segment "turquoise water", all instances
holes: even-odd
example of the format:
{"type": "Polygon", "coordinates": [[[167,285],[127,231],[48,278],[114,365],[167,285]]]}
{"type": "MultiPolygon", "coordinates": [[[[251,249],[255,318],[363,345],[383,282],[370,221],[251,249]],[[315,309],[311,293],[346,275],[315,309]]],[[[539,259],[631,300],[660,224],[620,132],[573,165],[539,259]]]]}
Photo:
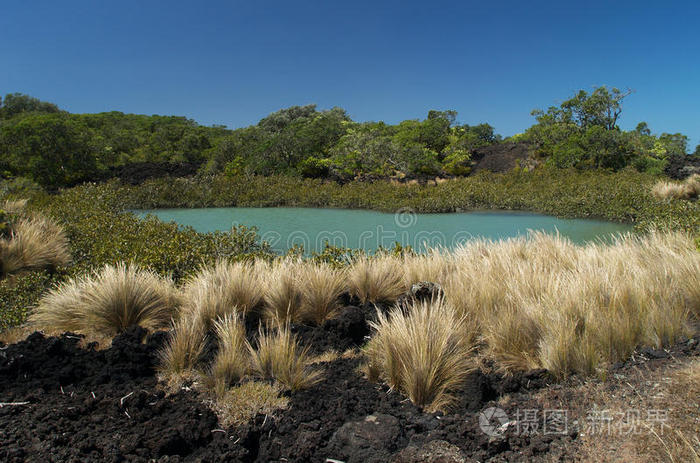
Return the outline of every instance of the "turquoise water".
{"type": "Polygon", "coordinates": [[[459,213],[415,214],[407,210],[391,213],[362,210],[305,208],[235,208],[166,209],[138,211],[139,215],[153,214],[161,220],[191,226],[201,232],[230,229],[232,225],[256,226],[262,239],[270,243],[275,251],[282,252],[295,245],[303,245],[307,252],[323,250],[326,242],[338,246],[375,250],[378,246],[391,247],[397,242],[422,250],[427,246],[445,246],[450,247],[475,237],[498,239],[527,234],[528,230],[543,230],[550,233],[559,233],[580,244],[598,239],[607,239],[613,234],[631,230],[631,226],[603,221],[583,219],[563,219],[537,214],[517,212],[475,212],[459,213]]]}

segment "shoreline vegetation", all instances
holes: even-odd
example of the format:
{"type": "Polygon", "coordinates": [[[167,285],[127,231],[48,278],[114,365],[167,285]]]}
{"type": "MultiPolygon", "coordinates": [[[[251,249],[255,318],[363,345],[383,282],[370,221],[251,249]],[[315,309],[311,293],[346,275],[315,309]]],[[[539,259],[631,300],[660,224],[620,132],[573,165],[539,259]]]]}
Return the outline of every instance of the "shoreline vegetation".
{"type": "Polygon", "coordinates": [[[470,177],[449,179],[437,184],[398,184],[387,180],[355,181],[342,184],[333,181],[282,176],[263,177],[259,176],[237,177],[218,176],[152,179],[137,185],[128,185],[115,181],[98,184],[88,184],[66,191],[97,196],[114,212],[168,208],[246,207],[307,207],[372,210],[391,213],[407,208],[416,213],[441,213],[483,211],[517,211],[537,213],[565,218],[597,219],[636,225],[636,230],[673,229],[692,232],[700,230],[700,205],[695,201],[657,195],[654,191],[659,177],[630,170],[616,172],[582,171],[542,167],[533,171],[514,170],[506,173],[483,172],[470,177]]]}

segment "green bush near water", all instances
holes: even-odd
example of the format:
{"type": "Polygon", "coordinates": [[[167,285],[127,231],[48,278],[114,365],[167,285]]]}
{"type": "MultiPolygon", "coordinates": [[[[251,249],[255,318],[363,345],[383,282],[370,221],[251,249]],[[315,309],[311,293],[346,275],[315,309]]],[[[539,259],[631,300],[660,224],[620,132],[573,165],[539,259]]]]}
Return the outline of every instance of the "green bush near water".
{"type": "Polygon", "coordinates": [[[41,271],[35,271],[0,280],[0,332],[8,328],[19,325],[24,322],[28,314],[29,309],[36,304],[42,295],[56,282],[60,280],[60,276],[56,275],[52,275],[47,271],[43,270],[41,271]]]}

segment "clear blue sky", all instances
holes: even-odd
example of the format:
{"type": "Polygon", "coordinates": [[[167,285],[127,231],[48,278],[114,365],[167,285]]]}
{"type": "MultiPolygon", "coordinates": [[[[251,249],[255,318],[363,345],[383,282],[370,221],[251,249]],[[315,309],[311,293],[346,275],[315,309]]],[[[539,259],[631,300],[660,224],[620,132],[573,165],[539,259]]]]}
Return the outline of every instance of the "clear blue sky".
{"type": "Polygon", "coordinates": [[[424,117],[429,109],[457,109],[460,123],[488,122],[506,136],[531,126],[530,110],[562,101],[575,90],[604,84],[635,89],[625,104],[622,128],[633,128],[639,120],[646,120],[654,132],[680,131],[690,136],[693,148],[700,138],[700,1],[482,1],[476,2],[404,1],[138,1],[4,0],[0,6],[0,93],[22,92],[50,101],[72,112],[118,111],[148,114],[184,115],[204,124],[223,124],[234,128],[255,123],[264,115],[288,105],[315,103],[324,108],[343,106],[355,120],[384,120],[388,122],[424,117]]]}

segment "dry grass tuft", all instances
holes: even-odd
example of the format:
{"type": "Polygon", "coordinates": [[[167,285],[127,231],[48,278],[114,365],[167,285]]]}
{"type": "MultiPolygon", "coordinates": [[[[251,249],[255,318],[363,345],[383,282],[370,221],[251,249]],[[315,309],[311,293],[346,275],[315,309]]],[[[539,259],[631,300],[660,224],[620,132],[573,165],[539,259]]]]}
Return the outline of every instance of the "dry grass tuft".
{"type": "Polygon", "coordinates": [[[173,324],[169,340],[160,354],[159,370],[163,376],[167,377],[168,382],[177,383],[180,377],[192,375],[197,364],[204,350],[206,342],[206,334],[201,324],[188,318],[183,318],[173,324]]]}
{"type": "Polygon", "coordinates": [[[469,341],[472,337],[464,318],[457,316],[455,310],[442,300],[417,302],[407,312],[395,307],[388,316],[379,311],[377,323],[373,323],[376,333],[367,346],[365,351],[369,361],[366,369],[371,380],[381,379],[385,381],[393,388],[405,394],[414,404],[425,407],[429,411],[445,410],[454,398],[449,394],[460,387],[474,366],[473,355],[473,345],[469,341]]]}
{"type": "Polygon", "coordinates": [[[676,182],[660,181],[655,184],[652,190],[652,194],[659,199],[692,199],[700,196],[700,174],[694,174],[682,182],[676,182]]]}
{"type": "Polygon", "coordinates": [[[252,369],[257,376],[263,379],[273,379],[292,391],[308,388],[320,381],[322,375],[320,371],[310,367],[311,359],[308,348],[302,348],[294,335],[292,335],[288,327],[282,327],[275,330],[266,332],[261,329],[259,333],[258,344],[255,349],[248,343],[252,369]]]}
{"type": "Polygon", "coordinates": [[[0,209],[10,214],[21,214],[25,212],[28,201],[27,199],[20,199],[18,200],[6,200],[0,205],[0,209]]]}
{"type": "Polygon", "coordinates": [[[35,331],[32,328],[26,325],[11,327],[0,332],[0,343],[5,345],[14,344],[24,340],[31,334],[35,331]]]}
{"type": "Polygon", "coordinates": [[[214,322],[214,328],[218,341],[218,351],[213,363],[206,377],[212,383],[212,387],[217,397],[221,397],[230,386],[243,378],[249,369],[249,359],[246,344],[245,329],[240,319],[233,315],[228,315],[214,322]]]}
{"type": "Polygon", "coordinates": [[[278,411],[288,407],[289,399],[281,395],[283,391],[278,385],[259,382],[249,381],[228,390],[221,397],[214,401],[213,406],[222,427],[241,426],[247,424],[258,414],[273,415],[278,411]]]}
{"type": "Polygon", "coordinates": [[[232,263],[224,261],[219,261],[215,265],[202,268],[197,274],[187,281],[183,289],[183,314],[192,317],[207,328],[217,319],[232,314],[244,315],[260,308],[263,290],[263,279],[261,275],[261,265],[241,262],[232,263]]]}
{"type": "Polygon", "coordinates": [[[286,259],[275,263],[270,267],[265,279],[266,290],[264,294],[265,309],[265,318],[279,325],[296,322],[300,320],[304,296],[301,287],[300,274],[306,266],[300,260],[286,259]]]}
{"type": "Polygon", "coordinates": [[[454,254],[454,269],[444,286],[447,301],[462,315],[473,321],[485,346],[484,351],[504,371],[545,368],[561,378],[573,372],[590,374],[605,368],[608,364],[625,359],[640,345],[665,346],[690,333],[690,321],[700,313],[700,258],[689,235],[653,233],[645,236],[627,235],[619,237],[610,245],[599,243],[579,247],[560,237],[534,233],[528,237],[496,242],[477,240],[457,249],[454,254]]]}
{"type": "Polygon", "coordinates": [[[304,266],[300,276],[301,283],[302,305],[300,311],[300,319],[305,322],[321,325],[327,320],[335,317],[340,309],[340,297],[346,290],[346,276],[344,271],[335,269],[326,264],[304,266]]]}
{"type": "Polygon", "coordinates": [[[179,302],[176,291],[171,281],[160,277],[152,272],[124,264],[113,266],[106,266],[100,271],[88,276],[76,278],[50,291],[40,302],[29,319],[31,324],[41,329],[56,331],[72,331],[80,333],[111,336],[123,331],[133,325],[138,325],[150,330],[165,327],[169,322],[179,302]]]}
{"type": "Polygon", "coordinates": [[[427,255],[407,256],[403,257],[404,281],[406,288],[410,288],[414,284],[420,282],[431,282],[443,285],[453,270],[453,260],[449,254],[443,250],[437,249],[433,249],[427,255]]]}
{"type": "Polygon", "coordinates": [[[31,270],[47,268],[51,269],[68,264],[71,260],[68,239],[62,227],[50,219],[37,215],[30,217],[22,217],[12,225],[12,233],[8,239],[0,239],[0,274],[5,275],[25,270],[31,270]]]}
{"type": "Polygon", "coordinates": [[[363,257],[356,260],[349,269],[348,282],[350,293],[359,299],[363,303],[371,302],[376,303],[392,303],[407,291],[404,274],[403,262],[392,256],[377,256],[373,258],[363,257]]]}

